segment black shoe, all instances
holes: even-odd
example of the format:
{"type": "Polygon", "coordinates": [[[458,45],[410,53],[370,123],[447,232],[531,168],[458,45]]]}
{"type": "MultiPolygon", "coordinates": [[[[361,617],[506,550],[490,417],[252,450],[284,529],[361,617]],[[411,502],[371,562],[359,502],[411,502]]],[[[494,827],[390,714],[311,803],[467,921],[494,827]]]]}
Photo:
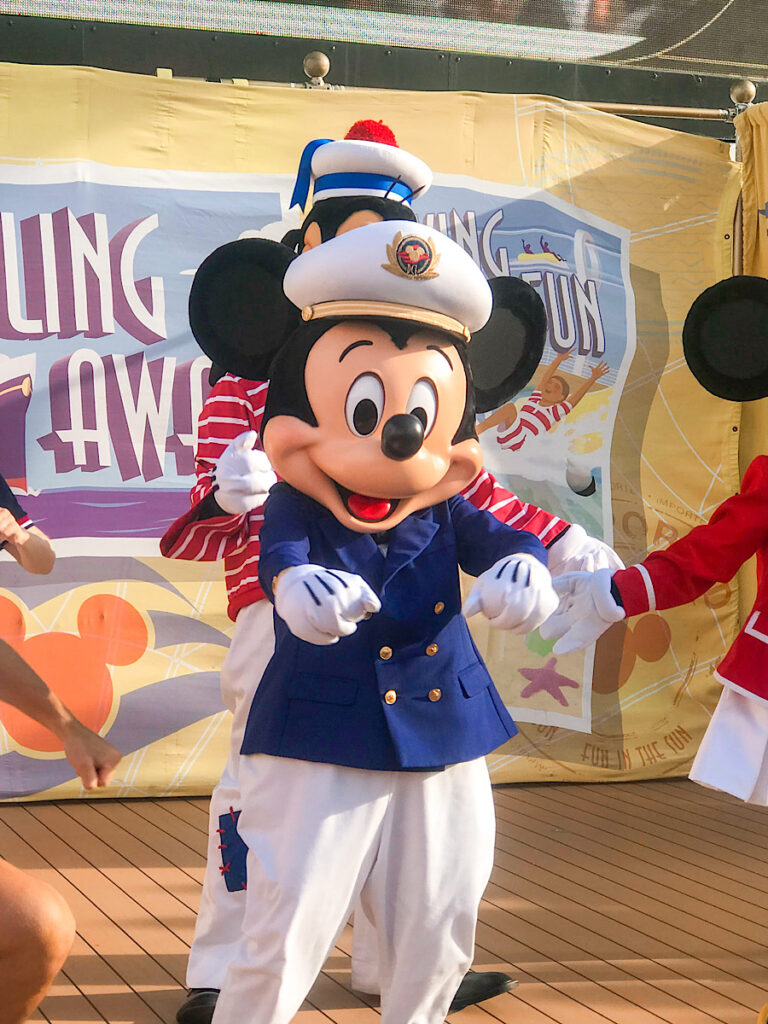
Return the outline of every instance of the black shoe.
{"type": "Polygon", "coordinates": [[[449,1014],[453,1014],[465,1008],[504,993],[509,992],[518,985],[518,981],[501,972],[477,972],[469,971],[463,979],[449,1008],[449,1014]]]}
{"type": "Polygon", "coordinates": [[[212,1019],[220,990],[208,988],[193,988],[188,991],[186,1000],[179,1008],[176,1014],[176,1024],[211,1024],[212,1019]]]}

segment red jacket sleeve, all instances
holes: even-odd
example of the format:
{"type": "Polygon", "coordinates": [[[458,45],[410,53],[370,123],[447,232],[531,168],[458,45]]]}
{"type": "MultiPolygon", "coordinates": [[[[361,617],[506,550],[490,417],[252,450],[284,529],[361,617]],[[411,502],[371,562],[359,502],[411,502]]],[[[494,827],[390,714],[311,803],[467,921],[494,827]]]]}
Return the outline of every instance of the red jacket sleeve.
{"type": "Polygon", "coordinates": [[[750,465],[743,479],[741,491],[720,504],[707,523],[696,527],[665,550],[652,553],[643,562],[614,574],[613,578],[628,616],[651,610],[669,608],[687,603],[702,595],[716,582],[726,582],[732,578],[743,563],[768,541],[768,456],[759,456],[750,465]]]}
{"type": "MultiPolygon", "coordinates": [[[[254,521],[260,520],[257,509],[249,515],[224,515],[211,518],[200,518],[200,504],[212,489],[212,478],[218,460],[231,441],[244,432],[254,429],[259,435],[268,386],[266,382],[249,381],[227,374],[216,383],[203,407],[198,424],[198,444],[196,454],[196,482],[190,493],[191,508],[170,526],[161,540],[160,547],[163,556],[188,560],[216,561],[242,548],[252,534],[254,521]]],[[[259,436],[255,446],[261,448],[259,436]]]]}
{"type": "Polygon", "coordinates": [[[547,548],[571,524],[535,506],[521,501],[518,497],[504,489],[492,475],[483,469],[467,488],[462,491],[462,495],[478,509],[491,512],[498,520],[517,529],[521,529],[534,534],[547,548]]]}

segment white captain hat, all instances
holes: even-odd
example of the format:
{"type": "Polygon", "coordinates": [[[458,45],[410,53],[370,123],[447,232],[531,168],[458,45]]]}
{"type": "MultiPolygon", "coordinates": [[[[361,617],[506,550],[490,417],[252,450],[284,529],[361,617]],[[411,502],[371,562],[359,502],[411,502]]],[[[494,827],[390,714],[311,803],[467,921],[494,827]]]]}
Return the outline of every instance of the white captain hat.
{"type": "Polygon", "coordinates": [[[313,202],[335,197],[368,195],[408,203],[415,196],[424,194],[432,183],[432,172],[425,162],[399,147],[391,130],[381,122],[361,121],[353,125],[344,140],[316,139],[307,145],[302,154],[290,206],[300,205],[305,210],[311,185],[313,185],[313,202]]]}
{"type": "Polygon", "coordinates": [[[299,256],[288,266],[283,284],[287,298],[301,310],[304,321],[324,318],[387,317],[412,321],[462,337],[468,341],[472,332],[479,331],[490,318],[492,307],[492,293],[484,275],[464,249],[443,233],[410,221],[384,221],[347,232],[299,256]]]}

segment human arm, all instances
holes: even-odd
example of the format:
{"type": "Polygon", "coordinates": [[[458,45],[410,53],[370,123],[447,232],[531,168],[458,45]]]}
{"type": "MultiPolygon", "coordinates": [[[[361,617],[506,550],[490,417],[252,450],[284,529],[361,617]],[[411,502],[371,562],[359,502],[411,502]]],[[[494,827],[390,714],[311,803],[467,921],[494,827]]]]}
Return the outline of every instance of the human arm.
{"type": "Polygon", "coordinates": [[[27,572],[38,574],[47,574],[51,572],[55,561],[55,554],[48,538],[33,524],[4,478],[0,475],[0,549],[5,548],[27,572]]]}
{"type": "Polygon", "coordinates": [[[608,372],[610,368],[606,362],[600,362],[594,367],[589,376],[572,395],[568,397],[568,402],[572,408],[576,406],[598,380],[608,372]]]}
{"type": "Polygon", "coordinates": [[[21,711],[53,732],[63,743],[65,755],[81,779],[86,790],[108,785],[121,756],[114,747],[77,720],[26,662],[5,641],[0,641],[0,699],[21,711]]]}
{"type": "Polygon", "coordinates": [[[55,553],[49,540],[44,533],[34,526],[21,525],[8,508],[0,507],[0,545],[6,549],[26,571],[35,574],[50,574],[55,562],[55,553]]]}

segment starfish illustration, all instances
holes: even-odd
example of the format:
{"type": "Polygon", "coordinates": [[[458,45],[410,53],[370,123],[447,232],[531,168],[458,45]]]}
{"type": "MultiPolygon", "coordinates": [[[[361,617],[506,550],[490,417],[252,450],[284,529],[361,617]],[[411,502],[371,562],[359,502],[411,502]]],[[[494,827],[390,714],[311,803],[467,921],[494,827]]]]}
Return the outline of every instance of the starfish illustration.
{"type": "Polygon", "coordinates": [[[561,690],[566,687],[578,689],[579,683],[557,672],[555,668],[557,659],[552,657],[543,668],[519,669],[520,673],[530,681],[521,692],[520,697],[527,698],[541,691],[547,692],[564,707],[569,707],[568,702],[561,690]]]}

